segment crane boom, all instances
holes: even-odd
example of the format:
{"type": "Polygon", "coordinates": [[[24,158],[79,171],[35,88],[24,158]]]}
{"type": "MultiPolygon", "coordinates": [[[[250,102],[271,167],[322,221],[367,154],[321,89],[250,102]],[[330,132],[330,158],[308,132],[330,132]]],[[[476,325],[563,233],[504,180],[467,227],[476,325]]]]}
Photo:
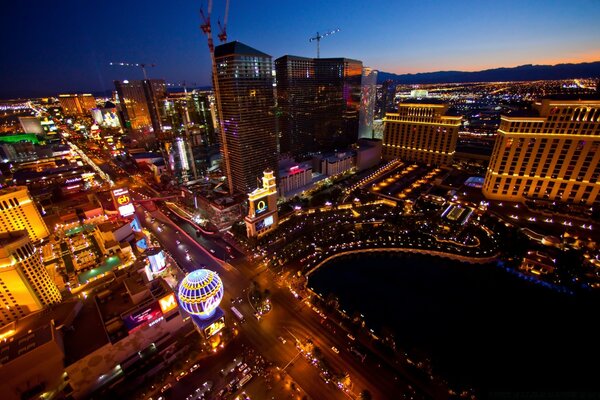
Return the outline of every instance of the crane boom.
{"type": "Polygon", "coordinates": [[[320,58],[320,40],[328,36],[336,33],[340,31],[340,30],[341,29],[337,28],[335,29],[327,32],[323,34],[318,33],[317,31],[316,36],[309,38],[309,42],[317,41],[317,58],[320,58]]]}
{"type": "Polygon", "coordinates": [[[146,69],[146,67],[155,67],[156,65],[152,63],[137,63],[117,62],[110,62],[109,65],[113,66],[134,67],[139,67],[141,68],[143,72],[144,78],[146,80],[148,79],[146,69]]]}
{"type": "Polygon", "coordinates": [[[221,42],[221,43],[225,43],[227,40],[227,34],[226,30],[228,18],[229,8],[229,1],[231,0],[226,0],[226,6],[225,10],[224,21],[222,27],[220,21],[218,21],[219,29],[220,27],[220,32],[218,35],[218,37],[221,42]]]}
{"type": "MultiPolygon", "coordinates": [[[[200,14],[203,22],[201,26],[202,32],[206,35],[211,58],[212,70],[212,76],[217,118],[219,126],[219,131],[221,142],[221,147],[227,180],[230,194],[233,194],[233,189],[234,191],[230,162],[228,156],[228,148],[224,124],[222,116],[221,99],[216,62],[214,52],[214,45],[210,18],[212,10],[212,0],[208,0],[207,14],[205,15],[201,7],[200,14]]],[[[222,30],[226,41],[226,35],[224,31],[225,25],[222,30]]],[[[227,14],[229,1],[227,1],[227,14]]],[[[218,39],[221,39],[220,34],[218,39]]]]}

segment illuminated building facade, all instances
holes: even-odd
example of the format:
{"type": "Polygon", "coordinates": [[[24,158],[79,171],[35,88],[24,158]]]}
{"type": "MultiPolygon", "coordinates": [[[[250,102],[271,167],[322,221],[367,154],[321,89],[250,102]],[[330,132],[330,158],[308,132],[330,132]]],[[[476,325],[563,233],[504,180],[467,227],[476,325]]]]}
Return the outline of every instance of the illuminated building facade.
{"type": "Polygon", "coordinates": [[[8,232],[20,230],[26,230],[34,243],[49,236],[48,229],[28,191],[27,187],[23,186],[17,186],[15,187],[8,187],[0,190],[0,232],[8,232]]]}
{"type": "Polygon", "coordinates": [[[105,107],[103,108],[95,108],[91,110],[91,114],[96,124],[104,128],[112,128],[116,129],[121,128],[121,124],[116,107],[105,107]]]}
{"type": "Polygon", "coordinates": [[[359,138],[373,138],[373,123],[375,111],[377,84],[377,79],[378,71],[368,67],[363,68],[361,86],[361,93],[359,115],[359,138]]]}
{"type": "Polygon", "coordinates": [[[166,260],[164,252],[161,248],[155,247],[151,247],[153,248],[148,248],[145,252],[149,262],[149,266],[152,273],[158,273],[163,270],[166,266],[166,260]]]}
{"type": "Polygon", "coordinates": [[[600,189],[598,178],[600,174],[600,100],[563,100],[545,99],[533,105],[537,115],[521,116],[502,116],[500,125],[483,186],[483,194],[490,199],[513,201],[522,201],[528,199],[538,199],[591,205],[596,203],[600,189]]]}
{"type": "Polygon", "coordinates": [[[164,80],[152,79],[148,80],[124,81],[115,81],[114,83],[121,106],[126,127],[136,131],[152,130],[155,134],[160,135],[161,130],[159,104],[166,96],[166,84],[164,80]]]}
{"type": "Polygon", "coordinates": [[[224,321],[224,314],[218,307],[223,297],[224,291],[223,283],[217,273],[206,269],[198,269],[186,275],[179,286],[178,297],[181,308],[191,315],[192,319],[197,330],[207,339],[219,332],[225,326],[224,321]]]}
{"type": "Polygon", "coordinates": [[[313,169],[311,163],[293,164],[287,165],[282,169],[280,164],[279,179],[279,189],[281,197],[288,197],[302,188],[307,188],[312,182],[313,169]]]}
{"type": "Polygon", "coordinates": [[[134,214],[135,211],[133,203],[127,187],[121,188],[112,190],[111,193],[115,207],[119,212],[122,217],[127,217],[134,214]]]}
{"type": "Polygon", "coordinates": [[[208,93],[195,91],[188,93],[171,94],[162,104],[163,132],[171,132],[172,139],[169,146],[168,157],[169,168],[174,177],[180,182],[186,182],[206,176],[208,169],[218,160],[219,148],[215,135],[212,112],[208,93]]]}
{"type": "Polygon", "coordinates": [[[222,158],[229,186],[240,192],[246,193],[256,188],[257,180],[265,169],[277,170],[277,138],[275,130],[275,118],[273,109],[275,104],[271,56],[236,41],[235,41],[215,47],[215,54],[220,100],[224,131],[223,135],[224,141],[221,145],[222,158]]]}
{"type": "Polygon", "coordinates": [[[272,170],[267,170],[263,172],[262,183],[262,188],[257,188],[249,194],[249,212],[245,219],[248,237],[259,237],[275,229],[278,224],[277,197],[277,189],[275,177],[272,170]]]}
{"type": "Polygon", "coordinates": [[[80,116],[89,115],[92,109],[97,107],[95,99],[91,94],[60,94],[58,98],[64,115],[67,116],[80,116]]]}
{"type": "Polygon", "coordinates": [[[280,152],[297,155],[320,151],[328,151],[345,148],[356,142],[358,135],[359,112],[361,93],[362,61],[343,58],[320,58],[316,59],[287,55],[275,60],[279,117],[281,133],[280,152]]]}
{"type": "Polygon", "coordinates": [[[42,263],[40,254],[32,244],[26,232],[22,231],[0,233],[0,326],[7,324],[30,313],[41,309],[50,304],[60,303],[62,297],[57,287],[50,277],[42,263]]]}
{"type": "Polygon", "coordinates": [[[441,104],[406,102],[398,104],[398,113],[387,113],[384,120],[383,155],[384,160],[399,158],[403,160],[435,165],[451,164],[455,152],[461,117],[446,115],[448,106],[441,104]]]}

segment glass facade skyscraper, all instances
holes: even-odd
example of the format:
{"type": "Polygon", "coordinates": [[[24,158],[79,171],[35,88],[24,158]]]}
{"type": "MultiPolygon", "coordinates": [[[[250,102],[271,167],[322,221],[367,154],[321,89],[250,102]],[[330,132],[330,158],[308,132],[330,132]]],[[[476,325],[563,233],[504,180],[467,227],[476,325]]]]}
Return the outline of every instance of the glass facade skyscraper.
{"type": "Polygon", "coordinates": [[[272,57],[239,42],[233,41],[216,47],[214,52],[216,61],[218,82],[221,108],[220,112],[224,134],[225,145],[221,145],[222,158],[225,171],[230,171],[228,184],[238,191],[246,194],[257,188],[258,180],[267,168],[277,172],[277,139],[275,125],[274,107],[275,103],[272,69],[272,57]]]}
{"type": "Polygon", "coordinates": [[[166,84],[164,80],[150,79],[151,80],[121,81],[115,81],[114,83],[120,102],[126,128],[136,131],[143,131],[152,129],[156,135],[160,135],[161,129],[159,107],[160,103],[166,96],[166,84]]]}
{"type": "Polygon", "coordinates": [[[279,117],[281,132],[280,148],[282,153],[297,155],[320,151],[327,151],[344,148],[357,141],[358,135],[358,126],[361,89],[362,61],[343,58],[326,58],[314,59],[287,55],[275,60],[279,117]]]}
{"type": "Polygon", "coordinates": [[[366,66],[363,70],[361,86],[362,91],[361,94],[361,100],[359,114],[359,138],[373,138],[373,123],[375,110],[377,78],[378,72],[366,66]]]}
{"type": "Polygon", "coordinates": [[[171,138],[165,146],[168,157],[170,170],[178,181],[183,182],[194,180],[206,175],[213,162],[218,158],[219,146],[216,140],[210,103],[210,96],[208,92],[194,92],[176,93],[170,94],[160,105],[163,135],[171,138]]]}

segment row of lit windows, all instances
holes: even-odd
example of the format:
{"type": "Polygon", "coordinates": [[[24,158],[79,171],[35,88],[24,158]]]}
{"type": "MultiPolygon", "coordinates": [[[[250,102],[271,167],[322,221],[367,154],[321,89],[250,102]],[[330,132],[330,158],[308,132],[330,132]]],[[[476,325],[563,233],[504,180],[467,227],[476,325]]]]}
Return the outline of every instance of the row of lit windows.
{"type": "Polygon", "coordinates": [[[566,182],[540,179],[535,181],[531,179],[521,178],[507,178],[503,183],[500,177],[493,177],[487,180],[484,190],[498,195],[520,197],[520,196],[544,198],[545,199],[559,199],[570,202],[579,199],[584,202],[591,204],[595,202],[597,197],[599,188],[595,185],[575,184],[570,185],[566,182]]]}
{"type": "Polygon", "coordinates": [[[411,149],[396,148],[389,151],[384,154],[384,158],[398,158],[409,161],[414,161],[423,162],[429,164],[450,164],[453,159],[453,155],[449,154],[420,151],[416,151],[411,149]]]}
{"type": "Polygon", "coordinates": [[[8,199],[8,204],[6,200],[4,200],[0,201],[0,211],[8,210],[10,208],[14,207],[18,207],[19,205],[18,199],[15,197],[8,199]],[[9,205],[10,203],[10,207],[9,205]]]}

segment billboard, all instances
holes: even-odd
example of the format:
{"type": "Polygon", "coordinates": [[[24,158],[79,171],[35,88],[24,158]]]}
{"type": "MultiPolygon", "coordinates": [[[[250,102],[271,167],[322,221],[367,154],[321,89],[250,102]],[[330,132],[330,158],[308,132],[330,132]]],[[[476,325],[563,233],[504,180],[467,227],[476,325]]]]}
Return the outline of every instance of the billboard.
{"type": "Polygon", "coordinates": [[[168,312],[172,310],[178,306],[176,298],[174,293],[172,293],[159,299],[159,305],[161,310],[163,314],[168,312]]]}
{"type": "Polygon", "coordinates": [[[258,199],[254,201],[254,205],[255,213],[257,216],[267,211],[268,209],[267,199],[265,198],[263,199],[258,199]]]}
{"type": "Polygon", "coordinates": [[[151,248],[146,251],[151,268],[152,272],[157,273],[165,269],[166,263],[166,259],[163,251],[158,248],[151,248]]]}
{"type": "Polygon", "coordinates": [[[129,333],[131,333],[148,324],[162,317],[161,307],[159,306],[159,302],[154,302],[148,306],[140,309],[123,318],[124,323],[129,333]]]}
{"type": "Polygon", "coordinates": [[[102,127],[107,128],[120,128],[121,126],[116,108],[95,108],[90,111],[95,122],[102,127]]]}
{"type": "Polygon", "coordinates": [[[225,327],[224,318],[222,317],[205,328],[204,329],[204,334],[206,338],[208,338],[214,335],[220,331],[225,327]]]}
{"type": "Polygon", "coordinates": [[[127,188],[120,188],[112,190],[112,194],[115,205],[119,212],[121,216],[125,217],[134,214],[135,210],[130,196],[127,188]]]}
{"type": "Polygon", "coordinates": [[[257,231],[259,231],[263,229],[272,225],[274,221],[274,219],[273,215],[270,215],[262,220],[258,221],[255,226],[257,231]]]}

